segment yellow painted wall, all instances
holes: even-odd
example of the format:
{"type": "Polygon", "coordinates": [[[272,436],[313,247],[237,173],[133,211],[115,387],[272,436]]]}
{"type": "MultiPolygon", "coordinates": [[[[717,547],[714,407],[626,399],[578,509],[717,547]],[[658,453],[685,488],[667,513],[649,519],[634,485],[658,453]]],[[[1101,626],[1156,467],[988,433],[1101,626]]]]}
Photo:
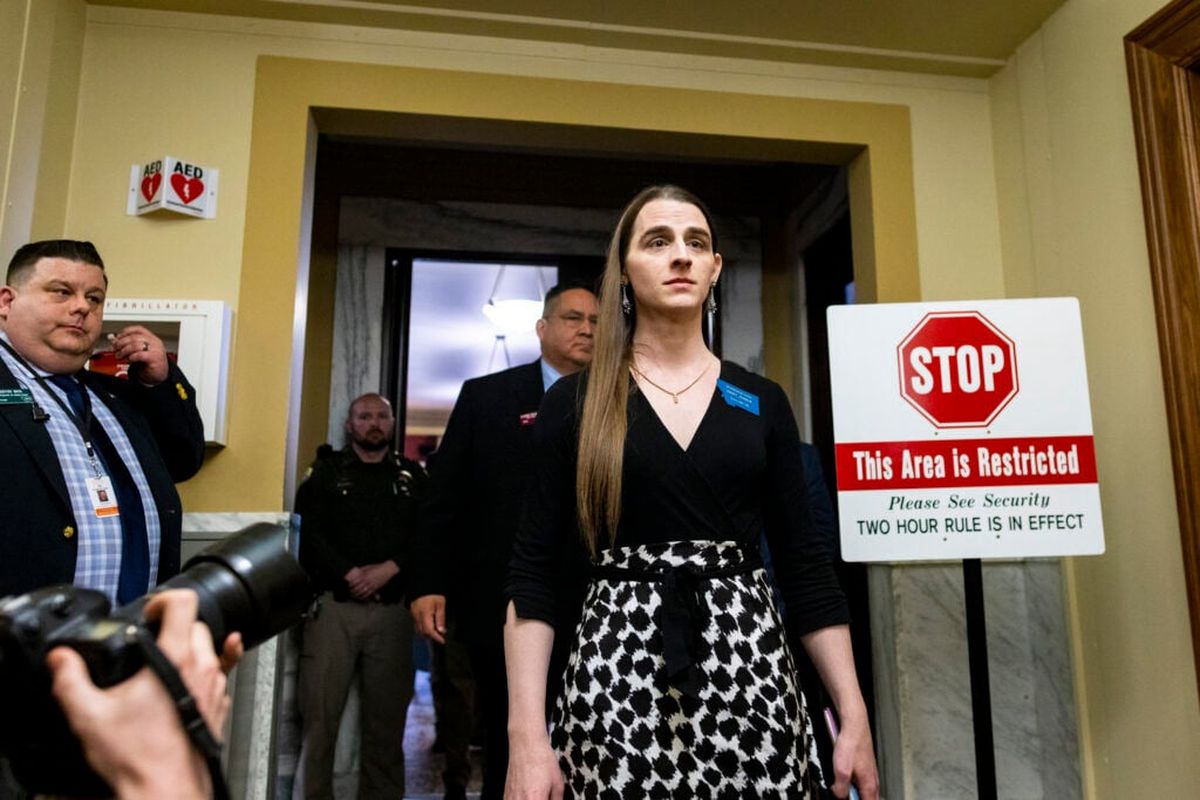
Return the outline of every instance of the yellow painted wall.
{"type": "MultiPolygon", "coordinates": [[[[257,75],[243,262],[259,264],[259,269],[243,272],[240,309],[244,320],[240,338],[258,345],[239,352],[234,392],[244,395],[257,384],[282,387],[274,396],[243,396],[239,406],[255,405],[255,418],[230,426],[230,462],[255,452],[257,487],[239,481],[238,489],[274,492],[278,483],[274,444],[284,433],[281,415],[263,414],[263,408],[277,408],[286,397],[287,369],[269,354],[285,350],[293,340],[287,311],[296,273],[296,234],[304,220],[298,191],[273,203],[263,200],[280,186],[296,186],[305,147],[304,123],[311,108],[365,109],[415,115],[584,126],[572,136],[575,146],[604,129],[643,139],[655,134],[696,132],[757,139],[799,161],[814,151],[829,152],[831,143],[858,143],[855,147],[838,147],[847,157],[868,152],[871,168],[851,170],[851,189],[867,199],[864,234],[873,238],[871,251],[879,268],[869,294],[890,299],[912,298],[918,291],[909,117],[903,106],[795,98],[778,98],[652,87],[365,64],[262,57],[257,75]]],[[[714,139],[701,146],[708,157],[731,157],[731,144],[714,139]]],[[[222,475],[226,481],[237,477],[237,469],[222,475]]],[[[862,154],[852,162],[857,165],[869,160],[862,154]]],[[[321,331],[306,330],[315,341],[321,331]]]]}
{"type": "Polygon", "coordinates": [[[353,29],[90,7],[79,128],[88,132],[78,143],[71,222],[102,226],[113,251],[137,279],[139,296],[151,296],[158,287],[175,287],[199,297],[236,301],[246,178],[255,60],[260,55],[271,55],[683,88],[691,88],[772,96],[903,104],[911,110],[922,284],[938,296],[961,296],[965,291],[995,295],[1000,289],[999,237],[989,147],[987,83],[977,80],[670,56],[570,46],[353,29]],[[223,169],[219,218],[200,227],[189,220],[156,222],[126,218],[111,197],[126,186],[127,169],[98,154],[128,153],[129,163],[167,152],[223,169]],[[168,252],[177,269],[150,266],[168,252]]]}
{"type": "MultiPolygon", "coordinates": [[[[292,302],[301,175],[289,171],[302,156],[295,130],[307,101],[466,115],[481,106],[500,116],[604,125],[606,107],[620,126],[834,139],[852,128],[850,102],[900,106],[909,119],[915,246],[903,220],[879,218],[869,243],[884,283],[919,252],[919,294],[926,299],[1075,294],[1083,307],[1110,553],[1068,565],[1086,784],[1089,797],[1191,796],[1200,784],[1200,737],[1146,257],[1119,38],[1156,7],[1158,0],[1071,0],[992,82],[509,41],[89,7],[64,234],[95,238],[111,265],[116,295],[208,298],[229,301],[237,311],[229,445],[182,491],[189,511],[280,509],[292,302]],[[211,221],[128,218],[123,211],[129,164],[168,153],[222,168],[219,216],[211,221]],[[251,155],[255,135],[283,123],[279,148],[251,155]],[[278,98],[256,97],[264,73],[278,86],[278,98]],[[772,110],[808,108],[813,116],[771,116],[772,110]],[[645,88],[636,99],[613,84],[645,88]],[[336,84],[370,75],[370,85],[336,84]]],[[[883,300],[913,292],[904,281],[881,290],[883,300]]],[[[0,48],[0,92],[12,69],[0,48]]],[[[15,0],[0,0],[0,14],[8,14],[15,0]]]]}
{"type": "Polygon", "coordinates": [[[97,8],[91,7],[85,44],[68,225],[73,236],[93,239],[109,266],[111,295],[122,297],[155,297],[224,300],[236,306],[241,272],[241,246],[245,217],[245,190],[256,52],[239,37],[209,35],[184,29],[96,23],[97,8]],[[130,167],[168,155],[220,169],[218,212],[214,220],[201,220],[174,215],[127,216],[125,212],[130,167]]]}
{"type": "MultiPolygon", "coordinates": [[[[267,510],[281,507],[287,359],[273,332],[290,323],[293,289],[273,279],[279,264],[260,262],[265,253],[245,235],[295,211],[301,175],[288,174],[256,189],[279,203],[262,207],[260,218],[247,211],[252,128],[279,122],[268,108],[255,118],[256,71],[262,57],[278,56],[449,72],[427,75],[414,71],[379,87],[359,85],[363,74],[353,70],[319,102],[297,81],[291,81],[270,101],[339,105],[356,91],[392,109],[470,115],[482,102],[496,117],[531,118],[535,81],[548,75],[565,82],[538,113],[544,120],[601,124],[624,107],[626,92],[610,84],[723,92],[717,107],[710,96],[696,96],[700,106],[684,104],[678,91],[646,98],[616,124],[662,130],[694,130],[837,141],[860,125],[860,103],[900,106],[910,118],[911,159],[902,161],[916,213],[916,243],[906,214],[881,214],[874,220],[876,255],[910,262],[920,253],[920,286],[929,295],[996,295],[1002,288],[999,236],[991,159],[986,81],[671,56],[558,45],[274,22],[253,22],[208,16],[90,7],[67,223],[72,234],[93,236],[112,265],[115,295],[223,299],[236,308],[228,448],[212,455],[204,471],[182,488],[189,510],[267,510]],[[221,192],[217,220],[127,218],[123,206],[130,164],[166,153],[221,168],[221,192]],[[248,288],[267,306],[244,314],[248,288]],[[504,88],[468,74],[510,76],[504,88]],[[813,113],[795,118],[796,100],[812,104],[813,113]]],[[[881,269],[882,297],[916,297],[905,281],[887,288],[897,269],[881,269]]],[[[295,164],[298,143],[290,141],[262,154],[265,160],[295,164]]],[[[878,175],[901,180],[882,157],[878,175]]]]}
{"type": "Polygon", "coordinates": [[[1026,42],[991,83],[1006,286],[1012,295],[1077,295],[1082,308],[1107,544],[1105,556],[1069,560],[1067,570],[1085,786],[1090,798],[1196,797],[1200,789],[1200,713],[1185,592],[1142,209],[1121,37],[1161,7],[1161,0],[1071,0],[1026,42]]]}
{"type": "Polygon", "coordinates": [[[67,202],[82,49],[85,29],[85,4],[80,0],[0,0],[0,255],[5,266],[10,253],[25,242],[60,235],[64,225],[67,202]]]}

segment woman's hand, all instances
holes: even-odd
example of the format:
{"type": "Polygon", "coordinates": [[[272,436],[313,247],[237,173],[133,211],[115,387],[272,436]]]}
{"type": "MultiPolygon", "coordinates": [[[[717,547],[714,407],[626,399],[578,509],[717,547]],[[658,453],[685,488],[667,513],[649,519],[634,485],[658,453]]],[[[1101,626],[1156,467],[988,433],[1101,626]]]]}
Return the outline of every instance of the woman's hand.
{"type": "Polygon", "coordinates": [[[879,800],[879,783],[866,707],[858,685],[848,627],[844,625],[835,625],[813,631],[804,635],[802,641],[816,667],[842,721],[842,728],[835,743],[833,758],[833,783],[831,789],[836,797],[848,798],[851,782],[856,787],[862,800],[879,800]]]}
{"type": "Polygon", "coordinates": [[[564,782],[557,756],[544,735],[533,742],[520,743],[510,736],[510,754],[504,796],[506,800],[561,800],[564,795],[564,782]]]}
{"type": "Polygon", "coordinates": [[[834,746],[833,759],[833,783],[830,787],[835,797],[848,798],[851,782],[858,789],[860,800],[879,800],[879,783],[869,725],[865,713],[842,720],[843,724],[834,746]]]}
{"type": "Polygon", "coordinates": [[[554,635],[554,628],[543,621],[517,618],[515,605],[509,601],[504,632],[509,702],[508,728],[510,748],[505,794],[506,800],[561,800],[564,792],[564,782],[557,758],[548,738],[545,713],[546,683],[554,635]]]}

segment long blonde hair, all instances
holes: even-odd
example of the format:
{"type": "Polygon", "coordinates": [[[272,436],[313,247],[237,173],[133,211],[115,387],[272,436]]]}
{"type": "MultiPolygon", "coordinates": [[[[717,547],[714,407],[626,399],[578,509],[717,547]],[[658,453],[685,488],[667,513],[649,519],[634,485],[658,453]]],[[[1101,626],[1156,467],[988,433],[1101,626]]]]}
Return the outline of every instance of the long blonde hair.
{"type": "Polygon", "coordinates": [[[663,199],[688,203],[699,209],[708,223],[714,253],[718,244],[709,209],[694,194],[673,184],[646,187],[634,197],[623,211],[609,244],[606,266],[601,282],[599,300],[599,323],[594,337],[593,354],[581,416],[576,478],[577,513],[582,539],[593,556],[603,546],[610,546],[615,538],[621,514],[623,456],[627,425],[627,406],[631,385],[628,377],[636,322],[636,300],[631,286],[626,285],[625,290],[632,308],[627,316],[622,310],[622,285],[625,281],[624,262],[630,246],[634,224],[642,208],[651,201],[663,199]]]}

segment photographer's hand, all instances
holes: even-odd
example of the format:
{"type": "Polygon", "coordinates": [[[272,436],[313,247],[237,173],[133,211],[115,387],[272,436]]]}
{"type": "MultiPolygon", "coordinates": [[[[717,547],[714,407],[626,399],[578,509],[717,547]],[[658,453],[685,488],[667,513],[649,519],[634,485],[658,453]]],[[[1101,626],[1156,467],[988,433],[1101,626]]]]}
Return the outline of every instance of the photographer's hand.
{"type": "MultiPolygon", "coordinates": [[[[157,677],[146,667],[121,684],[102,690],[95,686],[80,655],[66,648],[55,648],[46,659],[53,676],[53,694],[63,708],[72,729],[82,742],[89,762],[123,800],[146,798],[208,798],[211,783],[205,763],[186,736],[172,701],[157,677]]],[[[189,590],[171,590],[152,596],[145,609],[146,618],[161,618],[158,647],[175,664],[211,731],[220,735],[230,702],[225,692],[226,678],[206,626],[196,621],[197,596],[189,590]]],[[[231,642],[227,641],[224,650],[231,656],[231,642]]]]}
{"type": "Polygon", "coordinates": [[[243,641],[240,633],[235,632],[228,635],[225,640],[222,651],[219,656],[221,671],[227,675],[235,668],[245,653],[243,641]]]}

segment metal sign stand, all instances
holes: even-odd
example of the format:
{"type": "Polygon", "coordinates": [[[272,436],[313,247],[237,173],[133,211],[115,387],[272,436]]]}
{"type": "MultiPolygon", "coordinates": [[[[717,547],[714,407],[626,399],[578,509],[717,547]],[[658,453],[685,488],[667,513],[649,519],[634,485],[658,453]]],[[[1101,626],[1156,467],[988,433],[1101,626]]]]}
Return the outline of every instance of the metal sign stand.
{"type": "Polygon", "coordinates": [[[997,800],[997,788],[987,647],[986,625],[981,563],[981,559],[963,559],[964,590],[971,690],[978,794],[979,800],[997,800]]]}

